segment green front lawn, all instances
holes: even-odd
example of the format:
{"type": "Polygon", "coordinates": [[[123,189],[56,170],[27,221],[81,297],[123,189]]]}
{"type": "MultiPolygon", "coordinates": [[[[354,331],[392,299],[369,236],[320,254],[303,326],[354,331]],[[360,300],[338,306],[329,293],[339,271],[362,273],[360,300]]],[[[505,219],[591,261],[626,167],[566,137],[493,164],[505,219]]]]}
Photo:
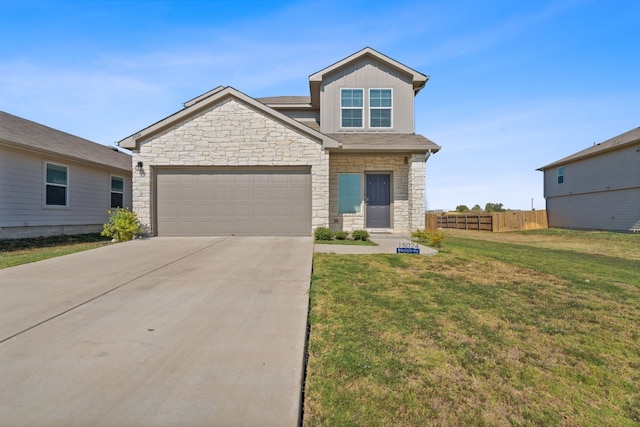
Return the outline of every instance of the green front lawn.
{"type": "Polygon", "coordinates": [[[447,233],[439,256],[431,257],[404,255],[357,255],[315,254],[311,291],[309,353],[305,391],[304,426],[385,425],[440,425],[637,426],[640,421],[640,236],[551,230],[543,232],[506,233],[468,232],[447,233]]]}
{"type": "Polygon", "coordinates": [[[8,240],[0,240],[0,269],[60,256],[82,251],[96,248],[104,245],[109,244],[110,240],[97,234],[83,234],[85,235],[65,236],[57,236],[42,238],[16,239],[8,240]]]}

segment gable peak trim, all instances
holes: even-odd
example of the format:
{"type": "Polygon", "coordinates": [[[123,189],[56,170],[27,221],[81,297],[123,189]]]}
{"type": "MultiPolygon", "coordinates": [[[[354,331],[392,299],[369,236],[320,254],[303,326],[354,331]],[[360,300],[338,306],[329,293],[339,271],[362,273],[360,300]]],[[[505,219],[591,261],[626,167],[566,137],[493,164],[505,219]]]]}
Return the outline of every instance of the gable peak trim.
{"type": "Polygon", "coordinates": [[[428,80],[428,76],[415,70],[376,50],[370,47],[366,47],[338,61],[333,64],[314,73],[309,76],[309,82],[321,82],[325,76],[351,63],[366,57],[371,57],[377,60],[402,71],[411,76],[414,82],[414,86],[418,83],[422,82],[422,83],[417,90],[421,89],[428,80]]]}

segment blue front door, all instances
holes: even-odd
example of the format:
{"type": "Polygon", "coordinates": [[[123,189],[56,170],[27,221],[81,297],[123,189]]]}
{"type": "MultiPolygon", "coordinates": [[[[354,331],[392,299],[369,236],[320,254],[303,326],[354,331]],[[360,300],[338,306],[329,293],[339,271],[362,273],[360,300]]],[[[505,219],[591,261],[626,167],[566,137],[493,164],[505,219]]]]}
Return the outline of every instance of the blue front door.
{"type": "Polygon", "coordinates": [[[390,174],[366,174],[366,228],[390,228],[390,174]]]}

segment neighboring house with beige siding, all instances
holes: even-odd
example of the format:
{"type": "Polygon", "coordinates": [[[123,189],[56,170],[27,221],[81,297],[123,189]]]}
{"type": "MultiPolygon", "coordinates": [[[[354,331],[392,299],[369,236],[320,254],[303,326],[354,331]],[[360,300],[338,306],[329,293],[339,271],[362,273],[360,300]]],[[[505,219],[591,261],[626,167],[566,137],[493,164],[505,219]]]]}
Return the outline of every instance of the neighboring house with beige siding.
{"type": "Polygon", "coordinates": [[[549,226],[567,228],[632,232],[640,232],[640,127],[639,127],[552,163],[537,169],[544,173],[544,190],[549,226]]]}
{"type": "Polygon", "coordinates": [[[134,208],[141,220],[156,235],[310,235],[318,226],[347,231],[367,229],[373,232],[406,232],[424,227],[425,197],[425,162],[441,147],[415,132],[414,98],[427,82],[428,77],[370,48],[366,48],[309,76],[310,96],[280,96],[255,99],[233,88],[220,86],[185,103],[183,109],[119,142],[119,146],[133,150],[133,163],[140,168],[133,175],[134,208]]]}
{"type": "Polygon", "coordinates": [[[131,156],[112,148],[0,111],[0,239],[4,239],[99,232],[108,218],[108,210],[114,207],[131,207],[131,156]]]}

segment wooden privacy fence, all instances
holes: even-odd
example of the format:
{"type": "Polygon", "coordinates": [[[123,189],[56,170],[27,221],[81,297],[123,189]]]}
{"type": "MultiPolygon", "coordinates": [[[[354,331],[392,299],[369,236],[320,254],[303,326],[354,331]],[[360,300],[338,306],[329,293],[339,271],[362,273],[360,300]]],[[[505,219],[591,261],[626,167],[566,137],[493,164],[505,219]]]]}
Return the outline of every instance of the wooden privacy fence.
{"type": "Polygon", "coordinates": [[[495,213],[463,214],[441,214],[425,213],[425,227],[430,230],[435,230],[438,228],[447,228],[471,230],[480,230],[498,232],[522,230],[543,229],[548,227],[546,210],[535,210],[531,211],[520,211],[495,213]]]}

